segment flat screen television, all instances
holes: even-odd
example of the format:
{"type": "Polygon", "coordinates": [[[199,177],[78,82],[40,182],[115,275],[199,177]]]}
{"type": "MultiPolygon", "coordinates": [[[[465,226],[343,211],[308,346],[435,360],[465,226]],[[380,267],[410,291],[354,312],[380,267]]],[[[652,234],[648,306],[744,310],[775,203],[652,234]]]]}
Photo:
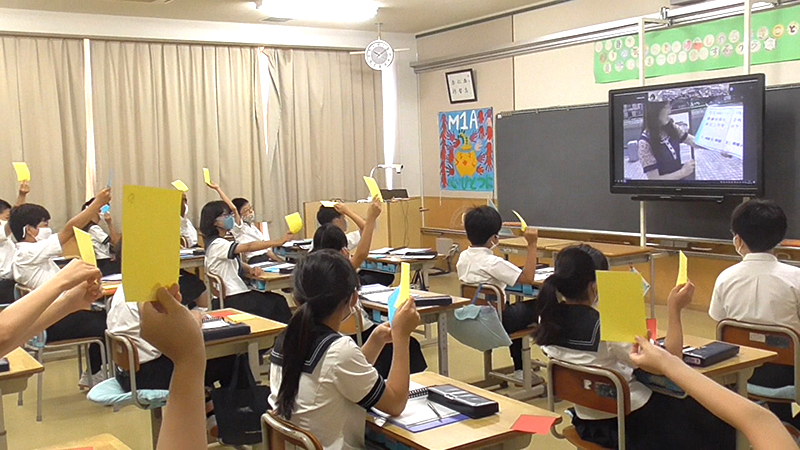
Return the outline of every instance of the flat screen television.
{"type": "Polygon", "coordinates": [[[742,76],[614,90],[609,91],[610,137],[610,165],[611,193],[669,199],[738,196],[762,196],[764,187],[763,170],[763,128],[765,79],[763,74],[742,76]]]}

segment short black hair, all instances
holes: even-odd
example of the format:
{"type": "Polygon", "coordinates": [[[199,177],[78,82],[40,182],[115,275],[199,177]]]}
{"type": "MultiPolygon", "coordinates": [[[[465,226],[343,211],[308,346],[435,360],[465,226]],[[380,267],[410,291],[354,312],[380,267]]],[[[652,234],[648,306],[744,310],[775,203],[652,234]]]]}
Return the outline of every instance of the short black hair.
{"type": "Polygon", "coordinates": [[[35,228],[43,221],[49,221],[51,217],[47,209],[40,205],[27,203],[12,208],[9,221],[9,226],[14,236],[19,243],[24,240],[24,230],[26,226],[31,226],[35,228]]]}
{"type": "Polygon", "coordinates": [[[231,214],[231,210],[225,201],[217,200],[208,203],[204,205],[201,211],[199,226],[199,230],[204,238],[206,245],[209,245],[213,239],[219,237],[219,233],[215,224],[217,218],[225,213],[231,214]]]}
{"type": "Polygon", "coordinates": [[[238,213],[239,211],[240,215],[243,207],[250,203],[247,199],[239,197],[232,199],[232,202],[236,208],[238,213]]]}
{"type": "Polygon", "coordinates": [[[464,215],[464,226],[469,240],[472,245],[480,246],[485,245],[487,241],[500,232],[502,225],[502,218],[497,210],[488,206],[479,206],[471,209],[464,215]]]}
{"type": "Polygon", "coordinates": [[[324,225],[330,223],[334,220],[343,216],[335,208],[331,207],[320,206],[320,207],[317,213],[317,221],[320,225],[324,225]]]}
{"type": "Polygon", "coordinates": [[[82,206],[81,211],[85,210],[95,199],[95,197],[92,197],[92,198],[86,201],[82,206]]]}
{"type": "Polygon", "coordinates": [[[8,210],[12,208],[12,205],[6,201],[1,199],[0,200],[0,214],[1,214],[8,210]]]}
{"type": "Polygon", "coordinates": [[[319,227],[315,232],[313,239],[313,250],[315,251],[325,249],[330,249],[340,251],[348,246],[347,238],[344,232],[337,226],[331,223],[327,223],[319,227]]]}
{"type": "Polygon", "coordinates": [[[739,235],[751,251],[757,253],[769,251],[781,243],[785,236],[787,229],[787,219],[783,209],[774,202],[769,200],[754,199],[737,206],[731,216],[731,229],[734,234],[739,235]]]}

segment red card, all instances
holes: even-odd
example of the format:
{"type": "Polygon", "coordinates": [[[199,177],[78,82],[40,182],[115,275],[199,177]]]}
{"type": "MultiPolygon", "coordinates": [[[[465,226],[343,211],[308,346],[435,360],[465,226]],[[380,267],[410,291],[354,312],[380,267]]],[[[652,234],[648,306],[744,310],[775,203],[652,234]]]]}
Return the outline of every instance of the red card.
{"type": "Polygon", "coordinates": [[[646,324],[647,328],[650,333],[650,337],[649,338],[654,340],[658,338],[657,323],[657,319],[655,318],[649,318],[651,319],[646,319],[646,324]]]}
{"type": "Polygon", "coordinates": [[[527,415],[521,415],[512,427],[512,430],[532,434],[549,434],[551,428],[558,418],[527,415]]]}

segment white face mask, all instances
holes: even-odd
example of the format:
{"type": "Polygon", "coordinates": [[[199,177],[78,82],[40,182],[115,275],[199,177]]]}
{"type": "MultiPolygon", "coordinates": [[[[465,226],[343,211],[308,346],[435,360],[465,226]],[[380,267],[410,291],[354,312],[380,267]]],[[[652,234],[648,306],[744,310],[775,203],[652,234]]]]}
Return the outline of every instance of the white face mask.
{"type": "Polygon", "coordinates": [[[735,252],[740,256],[744,257],[744,256],[741,251],[741,246],[737,246],[736,241],[736,239],[735,236],[732,240],[735,252]]]}
{"type": "Polygon", "coordinates": [[[35,241],[39,242],[43,241],[47,239],[52,235],[52,231],[50,227],[46,227],[44,228],[40,228],[38,229],[38,233],[35,237],[35,241]]]}
{"type": "Polygon", "coordinates": [[[253,223],[253,222],[255,219],[254,213],[252,213],[242,217],[243,220],[248,223],[253,223]]]}

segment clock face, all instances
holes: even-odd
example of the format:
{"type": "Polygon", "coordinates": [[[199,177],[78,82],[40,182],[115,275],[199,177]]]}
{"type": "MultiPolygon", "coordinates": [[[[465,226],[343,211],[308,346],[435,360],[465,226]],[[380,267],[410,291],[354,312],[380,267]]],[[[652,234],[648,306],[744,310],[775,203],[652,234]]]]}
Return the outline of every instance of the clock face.
{"type": "Polygon", "coordinates": [[[395,55],[394,50],[388,42],[379,39],[371,42],[365,49],[365,60],[368,65],[375,70],[381,70],[390,66],[393,62],[395,55]]]}

